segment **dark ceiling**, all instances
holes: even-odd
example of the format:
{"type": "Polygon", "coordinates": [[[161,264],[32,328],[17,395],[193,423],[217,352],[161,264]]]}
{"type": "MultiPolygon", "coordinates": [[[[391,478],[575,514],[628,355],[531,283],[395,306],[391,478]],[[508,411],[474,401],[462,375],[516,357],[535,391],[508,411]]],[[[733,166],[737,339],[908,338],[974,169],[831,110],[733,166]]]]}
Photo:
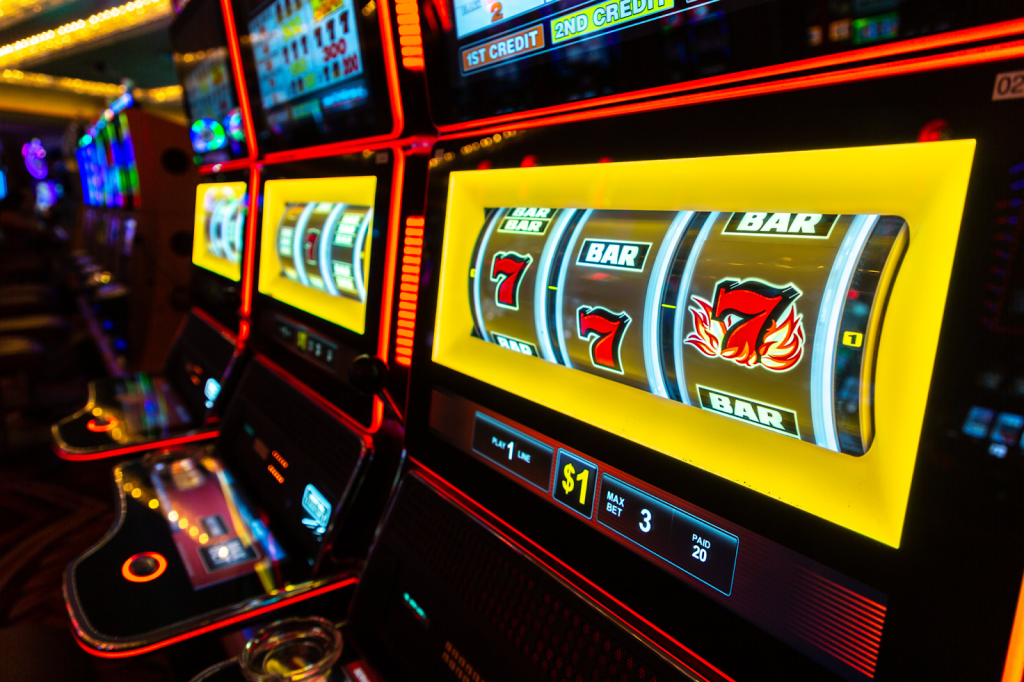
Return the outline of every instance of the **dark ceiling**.
{"type": "Polygon", "coordinates": [[[112,83],[120,83],[122,78],[131,78],[137,87],[150,88],[177,85],[177,80],[172,60],[170,43],[166,24],[146,34],[134,36],[125,40],[101,46],[27,67],[26,70],[57,76],[112,83]]]}

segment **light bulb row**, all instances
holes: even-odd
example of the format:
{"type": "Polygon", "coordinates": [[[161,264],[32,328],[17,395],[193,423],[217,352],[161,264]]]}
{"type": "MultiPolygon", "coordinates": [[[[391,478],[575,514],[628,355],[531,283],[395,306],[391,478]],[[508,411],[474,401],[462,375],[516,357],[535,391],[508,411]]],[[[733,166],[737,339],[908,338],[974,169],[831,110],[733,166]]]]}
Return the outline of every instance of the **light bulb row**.
{"type": "Polygon", "coordinates": [[[132,1],[93,15],[86,19],[80,19],[0,47],[0,66],[17,63],[31,57],[35,57],[101,36],[105,36],[139,24],[157,20],[172,13],[168,0],[132,0],[132,1]]]}

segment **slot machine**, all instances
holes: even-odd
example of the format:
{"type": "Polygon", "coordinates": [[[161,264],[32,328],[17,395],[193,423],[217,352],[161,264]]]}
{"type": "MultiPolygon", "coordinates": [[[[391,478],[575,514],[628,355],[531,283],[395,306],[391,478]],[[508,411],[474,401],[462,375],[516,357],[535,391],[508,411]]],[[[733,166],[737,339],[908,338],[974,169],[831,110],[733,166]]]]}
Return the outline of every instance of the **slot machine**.
{"type": "MultiPolygon", "coordinates": [[[[421,243],[427,166],[432,138],[366,139],[357,129],[313,128],[318,138],[284,136],[290,146],[271,156],[260,82],[251,86],[255,135],[248,150],[258,145],[263,161],[246,165],[237,160],[211,161],[197,189],[193,264],[227,280],[241,273],[240,327],[248,359],[243,368],[232,371],[234,387],[224,405],[215,440],[161,446],[114,468],[121,517],[111,532],[69,566],[65,575],[65,599],[77,639],[96,656],[123,657],[226,639],[255,620],[288,614],[311,603],[323,611],[344,612],[374,529],[400,467],[406,367],[388,370],[402,321],[412,316],[396,280],[402,250],[421,243]],[[248,170],[247,185],[237,184],[231,172],[248,170]],[[248,217],[237,213],[248,204],[248,217]]],[[[361,83],[372,111],[403,112],[389,88],[377,89],[375,67],[367,66],[361,83]]],[[[237,18],[239,45],[252,46],[252,18],[225,6],[225,28],[237,18]]],[[[344,79],[316,93],[337,102],[358,84],[344,79]]],[[[368,38],[359,54],[380,64],[379,45],[368,38]]],[[[325,10],[337,31],[349,6],[325,10]]],[[[200,0],[192,0],[177,20],[201,16],[200,0]]],[[[374,10],[360,16],[376,27],[374,10]]],[[[355,33],[346,37],[355,49],[355,33]]]]}
{"type": "MultiPolygon", "coordinates": [[[[91,383],[88,404],[53,426],[54,448],[62,458],[74,461],[106,458],[217,438],[217,425],[246,359],[239,341],[242,274],[250,206],[248,145],[232,68],[227,56],[229,49],[219,3],[195,2],[173,22],[171,36],[189,115],[194,122],[188,133],[192,154],[176,146],[172,159],[161,162],[191,181],[187,202],[194,206],[194,213],[182,214],[180,205],[169,207],[165,192],[146,192],[166,214],[157,233],[139,232],[143,240],[154,240],[159,248],[146,254],[159,262],[146,264],[160,271],[168,258],[171,241],[191,232],[191,261],[185,274],[159,286],[140,286],[132,322],[148,332],[147,342],[155,333],[153,325],[159,324],[171,342],[154,344],[165,350],[158,371],[140,372],[91,383]],[[176,324],[182,316],[164,314],[176,291],[188,294],[192,307],[175,332],[165,318],[176,324]],[[198,165],[199,183],[189,170],[198,165]],[[204,137],[209,130],[219,133],[214,138],[204,137]]],[[[119,227],[121,247],[115,250],[122,256],[131,252],[138,221],[133,228],[127,217],[119,227]]],[[[123,112],[113,119],[128,131],[123,112]]],[[[140,268],[139,278],[153,276],[140,268]]]]}
{"type": "Polygon", "coordinates": [[[760,680],[1021,679],[1024,668],[1020,479],[1022,460],[1017,243],[1024,159],[1018,123],[1024,110],[1012,87],[1024,67],[1020,7],[907,2],[882,8],[807,2],[722,2],[704,3],[424,3],[420,6],[432,114],[441,134],[432,155],[406,436],[410,464],[380,527],[346,621],[342,674],[350,680],[760,680]]]}
{"type": "MultiPolygon", "coordinates": [[[[245,228],[248,214],[248,189],[246,181],[201,183],[196,188],[191,281],[199,281],[220,295],[200,296],[175,333],[159,372],[134,372],[90,382],[88,400],[82,408],[52,425],[53,449],[59,457],[72,462],[119,457],[156,448],[214,439],[217,435],[217,424],[234,387],[233,378],[237,378],[247,359],[238,342],[238,309],[224,304],[224,289],[237,291],[240,280],[245,228]]],[[[134,235],[123,234],[119,241],[121,254],[134,243],[134,235]]],[[[122,233],[137,230],[134,218],[125,218],[122,233]]]]}

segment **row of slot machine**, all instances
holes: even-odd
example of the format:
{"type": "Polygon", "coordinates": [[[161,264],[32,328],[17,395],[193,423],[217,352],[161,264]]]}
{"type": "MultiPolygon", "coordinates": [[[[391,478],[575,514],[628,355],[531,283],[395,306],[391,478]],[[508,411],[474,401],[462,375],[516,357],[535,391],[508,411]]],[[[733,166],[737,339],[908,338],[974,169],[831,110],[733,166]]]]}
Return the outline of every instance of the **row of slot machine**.
{"type": "Polygon", "coordinates": [[[1018,244],[1024,208],[1024,12],[1017,2],[840,3],[792,0],[482,2],[471,0],[189,0],[170,28],[200,178],[195,191],[190,313],[160,373],[96,386],[87,407],[54,426],[55,449],[67,460],[112,458],[121,515],[112,530],[66,570],[65,593],[75,636],[90,654],[119,658],[164,651],[184,680],[563,680],[567,681],[964,679],[1018,681],[1024,676],[1024,451],[1024,279],[1018,244]]]}
{"type": "Polygon", "coordinates": [[[123,375],[128,368],[159,368],[182,316],[173,303],[176,288],[184,291],[189,281],[189,259],[175,252],[175,241],[190,234],[191,206],[182,206],[182,197],[190,198],[198,175],[184,150],[189,144],[187,132],[179,125],[142,109],[129,89],[113,101],[80,137],[76,153],[82,200],[73,241],[80,309],[84,312],[109,372],[123,375]]]}

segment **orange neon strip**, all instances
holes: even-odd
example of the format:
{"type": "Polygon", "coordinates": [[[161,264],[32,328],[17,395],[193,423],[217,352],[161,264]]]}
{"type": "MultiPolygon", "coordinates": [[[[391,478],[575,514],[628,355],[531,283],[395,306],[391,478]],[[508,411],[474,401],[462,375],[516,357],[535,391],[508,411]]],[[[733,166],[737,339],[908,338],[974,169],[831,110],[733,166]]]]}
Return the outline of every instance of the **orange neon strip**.
{"type": "Polygon", "coordinates": [[[55,442],[51,448],[59,458],[69,461],[91,461],[110,458],[145,451],[160,449],[199,441],[216,439],[219,435],[219,431],[208,431],[170,439],[148,441],[131,446],[98,452],[81,454],[65,452],[55,442]]]}
{"type": "Polygon", "coordinates": [[[191,313],[202,320],[207,324],[212,327],[234,345],[237,346],[237,337],[235,333],[230,330],[206,312],[197,307],[191,307],[191,313]]]}
{"type": "Polygon", "coordinates": [[[1024,33],[1024,18],[989,25],[918,38],[831,55],[800,60],[787,63],[661,86],[593,99],[556,105],[512,114],[507,114],[473,121],[437,126],[438,131],[448,137],[452,133],[511,123],[521,118],[548,117],[573,111],[606,106],[636,99],[664,96],[693,90],[732,84],[754,79],[774,77],[807,70],[827,68],[862,61],[880,59],[974,42],[1008,37],[1024,33]]]}
{"type": "Polygon", "coordinates": [[[122,564],[122,574],[125,579],[134,583],[143,583],[152,581],[160,577],[165,571],[168,564],[166,558],[162,555],[156,552],[143,552],[130,557],[122,564]],[[134,560],[143,556],[149,557],[157,560],[157,569],[151,574],[144,576],[139,576],[131,571],[131,565],[134,560]]]}
{"type": "MultiPolygon", "coordinates": [[[[256,242],[257,238],[259,197],[261,193],[261,165],[254,165],[250,171],[249,184],[249,203],[243,259],[240,315],[247,322],[251,314],[255,275],[255,255],[257,246],[256,242]]],[[[240,340],[243,341],[248,337],[249,325],[245,324],[240,330],[240,340]]]]}
{"type": "MultiPolygon", "coordinates": [[[[440,494],[454,504],[460,507],[497,533],[510,537],[519,544],[523,553],[555,574],[561,576],[571,583],[575,581],[564,577],[566,573],[573,575],[580,582],[584,583],[594,592],[598,593],[634,618],[660,635],[729,682],[736,681],[660,628],[565,563],[450,483],[411,455],[409,459],[426,474],[439,489],[440,494]]],[[[647,642],[687,668],[691,667],[657,642],[647,638],[647,642]]]]}
{"type": "Polygon", "coordinates": [[[1024,677],[1024,580],[1022,584],[1011,632],[1008,651],[1001,682],[1020,682],[1024,677]]]}
{"type": "Polygon", "coordinates": [[[398,288],[400,301],[410,301],[407,305],[398,307],[398,330],[395,334],[394,362],[403,367],[409,367],[413,362],[413,334],[416,329],[416,313],[404,311],[411,307],[415,310],[420,291],[419,281],[411,272],[419,273],[423,250],[423,226],[426,221],[423,216],[411,215],[406,220],[406,242],[402,248],[401,283],[398,288]]]}
{"type": "Polygon", "coordinates": [[[76,631],[72,627],[72,633],[79,646],[88,653],[101,658],[116,659],[127,658],[146,654],[219,629],[254,618],[286,606],[301,602],[320,595],[358,583],[358,578],[352,577],[322,587],[274,604],[252,610],[224,620],[215,622],[197,629],[156,643],[125,651],[101,651],[94,648],[84,642],[76,631]]]}
{"type": "MultiPolygon", "coordinates": [[[[808,75],[794,78],[657,100],[632,103],[602,109],[568,113],[543,119],[536,119],[515,123],[515,129],[524,129],[652,111],[803,89],[959,67],[1024,57],[1024,41],[1014,41],[998,45],[978,47],[946,54],[916,58],[893,63],[857,67],[837,72],[808,75]]],[[[502,132],[508,127],[492,127],[473,131],[474,135],[502,132]]],[[[438,139],[453,139],[465,135],[446,135],[438,139]]]]}
{"type": "Polygon", "coordinates": [[[251,109],[243,67],[231,0],[221,0],[221,4],[233,74],[235,79],[248,150],[248,160],[255,161],[258,157],[258,151],[251,109]]]}
{"type": "Polygon", "coordinates": [[[314,403],[342,423],[362,441],[367,450],[371,450],[373,446],[373,440],[366,428],[335,405],[294,377],[285,370],[263,354],[257,352],[253,355],[257,361],[314,403]]]}

